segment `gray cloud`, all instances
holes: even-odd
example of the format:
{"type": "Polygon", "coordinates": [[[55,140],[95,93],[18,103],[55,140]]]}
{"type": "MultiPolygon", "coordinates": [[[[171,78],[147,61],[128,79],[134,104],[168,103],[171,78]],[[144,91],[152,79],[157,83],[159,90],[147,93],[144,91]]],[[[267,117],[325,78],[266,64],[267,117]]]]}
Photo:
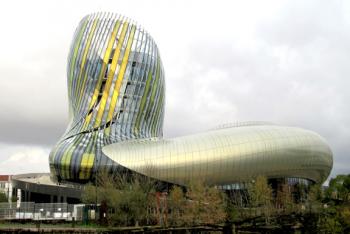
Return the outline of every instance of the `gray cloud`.
{"type": "Polygon", "coordinates": [[[318,132],[328,141],[334,153],[334,169],[332,174],[343,173],[349,173],[350,167],[348,143],[350,139],[350,113],[349,106],[350,94],[348,90],[350,83],[346,76],[350,73],[348,64],[350,43],[349,22],[345,20],[341,4],[317,4],[316,10],[314,4],[303,6],[293,2],[283,7],[272,19],[263,20],[258,23],[253,38],[254,46],[237,46],[237,38],[224,38],[219,41],[205,40],[194,42],[190,47],[187,72],[179,83],[186,83],[184,90],[176,95],[171,96],[176,99],[174,106],[185,106],[179,114],[168,113],[167,125],[175,135],[196,128],[203,130],[208,124],[250,120],[264,120],[287,125],[298,126],[318,132]],[[182,122],[183,126],[171,124],[178,118],[186,120],[182,122]],[[211,106],[219,107],[218,111],[211,106]]]}

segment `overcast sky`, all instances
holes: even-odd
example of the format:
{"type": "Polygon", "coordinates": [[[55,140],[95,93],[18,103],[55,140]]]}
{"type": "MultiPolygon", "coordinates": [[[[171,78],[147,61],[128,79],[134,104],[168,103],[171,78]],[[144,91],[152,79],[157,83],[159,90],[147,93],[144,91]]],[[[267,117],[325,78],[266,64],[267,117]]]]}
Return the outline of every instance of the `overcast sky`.
{"type": "Polygon", "coordinates": [[[158,44],[166,75],[166,99],[164,137],[174,137],[206,130],[222,124],[240,121],[257,120],[272,122],[283,125],[299,126],[317,132],[327,140],[334,154],[334,165],[332,176],[341,173],[350,173],[350,19],[350,1],[344,1],[193,1],[96,1],[4,1],[0,10],[0,173],[48,172],[48,155],[52,146],[64,132],[68,121],[68,108],[66,78],[66,61],[73,34],[81,18],[92,12],[105,11],[120,13],[135,20],[146,28],[158,44]]]}

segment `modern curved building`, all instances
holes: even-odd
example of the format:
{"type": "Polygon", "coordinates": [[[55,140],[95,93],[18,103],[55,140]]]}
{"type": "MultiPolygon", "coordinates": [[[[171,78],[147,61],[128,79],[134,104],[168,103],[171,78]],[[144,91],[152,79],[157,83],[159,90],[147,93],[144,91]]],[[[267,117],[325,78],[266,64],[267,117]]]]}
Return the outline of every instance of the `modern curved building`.
{"type": "Polygon", "coordinates": [[[299,128],[282,126],[260,122],[250,122],[224,126],[203,133],[171,139],[162,139],[165,93],[165,81],[163,68],[158,49],[150,35],[141,27],[130,19],[112,13],[98,13],[89,15],[82,19],[76,31],[69,54],[67,67],[70,122],[66,131],[50,154],[50,162],[51,176],[59,181],[70,181],[83,183],[92,180],[98,170],[104,170],[121,173],[126,171],[147,176],[163,182],[185,185],[192,180],[200,179],[209,184],[222,186],[250,181],[258,175],[263,175],[270,179],[289,178],[298,178],[316,182],[323,182],[328,176],[332,168],[332,152],[323,138],[313,132],[299,128]]]}

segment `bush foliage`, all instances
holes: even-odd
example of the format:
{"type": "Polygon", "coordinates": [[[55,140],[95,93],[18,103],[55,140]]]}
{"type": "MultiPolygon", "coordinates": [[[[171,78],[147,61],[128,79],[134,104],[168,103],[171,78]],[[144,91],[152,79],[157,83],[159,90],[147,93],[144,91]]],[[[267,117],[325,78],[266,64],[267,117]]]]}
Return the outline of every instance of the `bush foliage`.
{"type": "Polygon", "coordinates": [[[323,189],[320,184],[308,186],[302,184],[290,185],[283,183],[273,190],[266,177],[258,176],[241,191],[233,196],[214,187],[208,186],[202,181],[191,181],[187,187],[173,186],[164,191],[157,188],[155,181],[141,176],[117,176],[100,172],[94,184],[86,184],[82,199],[85,204],[101,204],[101,217],[105,224],[115,226],[159,225],[168,226],[187,226],[210,225],[229,223],[236,223],[236,225],[274,225],[281,228],[290,227],[301,227],[305,233],[350,233],[350,175],[339,175],[331,180],[327,189],[323,189]]]}

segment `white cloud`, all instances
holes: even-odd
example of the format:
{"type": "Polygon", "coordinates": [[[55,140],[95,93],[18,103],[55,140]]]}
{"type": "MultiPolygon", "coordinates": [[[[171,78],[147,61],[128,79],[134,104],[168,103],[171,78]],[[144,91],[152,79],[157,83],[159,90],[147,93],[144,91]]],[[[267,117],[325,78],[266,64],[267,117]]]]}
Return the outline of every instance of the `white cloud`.
{"type": "Polygon", "coordinates": [[[49,171],[48,160],[49,150],[50,149],[38,146],[14,145],[0,144],[2,154],[0,164],[0,174],[11,174],[30,173],[37,172],[35,173],[47,172],[49,171]]]}

